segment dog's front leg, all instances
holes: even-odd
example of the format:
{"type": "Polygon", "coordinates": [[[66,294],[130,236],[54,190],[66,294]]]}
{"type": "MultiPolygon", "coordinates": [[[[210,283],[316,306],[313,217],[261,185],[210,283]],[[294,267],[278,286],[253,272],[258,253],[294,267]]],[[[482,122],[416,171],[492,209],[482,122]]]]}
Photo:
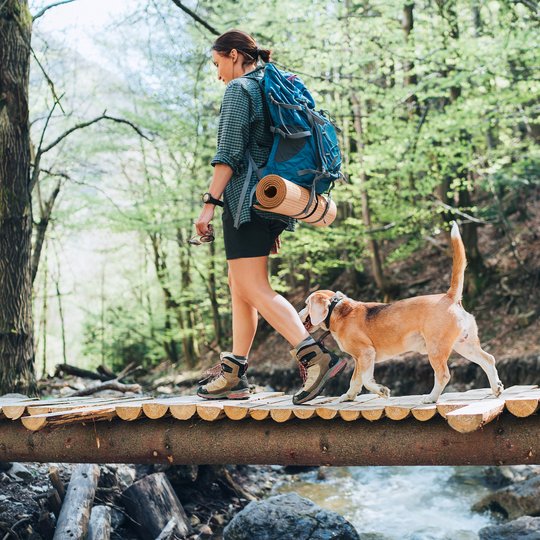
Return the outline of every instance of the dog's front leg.
{"type": "Polygon", "coordinates": [[[356,397],[361,391],[363,386],[361,372],[357,358],[354,357],[354,370],[351,378],[350,385],[348,391],[339,398],[338,402],[354,401],[356,397]]]}
{"type": "Polygon", "coordinates": [[[350,400],[354,400],[361,389],[363,384],[369,391],[377,394],[382,397],[390,397],[390,390],[386,387],[375,382],[374,377],[374,368],[376,353],[374,348],[367,346],[354,354],[355,364],[355,369],[348,392],[340,399],[344,401],[350,400]],[[358,378],[353,377],[356,373],[358,378]],[[346,395],[347,399],[344,399],[346,395]]]}

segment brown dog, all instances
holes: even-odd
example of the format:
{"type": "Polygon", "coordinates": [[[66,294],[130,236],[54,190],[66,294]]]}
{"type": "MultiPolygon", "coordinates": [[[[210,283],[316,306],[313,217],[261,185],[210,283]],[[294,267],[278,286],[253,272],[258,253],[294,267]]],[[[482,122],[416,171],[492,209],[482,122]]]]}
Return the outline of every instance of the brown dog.
{"type": "Polygon", "coordinates": [[[480,345],[477,326],[474,317],[465,311],[461,305],[466,257],[458,226],[454,223],[451,233],[453,260],[451,286],[446,294],[429,295],[410,298],[390,304],[354,301],[340,292],[322,290],[311,294],[306,301],[307,306],[299,314],[309,333],[321,328],[329,330],[342,351],[352,356],[356,362],[348,392],[341,397],[340,401],[353,401],[364,386],[371,392],[387,398],[390,394],[390,390],[374,381],[374,364],[408,351],[427,354],[435,373],[435,384],[430,394],[424,397],[423,403],[435,403],[450,379],[450,374],[447,363],[449,356],[453,350],[480,366],[488,377],[493,394],[498,397],[504,388],[498,376],[494,357],[483,350],[480,345]]]}

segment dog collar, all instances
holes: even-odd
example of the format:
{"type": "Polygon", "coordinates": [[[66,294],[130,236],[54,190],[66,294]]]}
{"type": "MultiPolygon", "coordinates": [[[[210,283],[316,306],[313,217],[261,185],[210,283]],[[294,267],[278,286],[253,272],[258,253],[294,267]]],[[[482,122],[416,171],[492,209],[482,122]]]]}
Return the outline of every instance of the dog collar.
{"type": "Polygon", "coordinates": [[[325,318],[324,323],[328,331],[330,331],[330,321],[333,311],[337,305],[343,298],[344,297],[338,298],[334,296],[331,301],[328,311],[327,317],[325,318]]]}

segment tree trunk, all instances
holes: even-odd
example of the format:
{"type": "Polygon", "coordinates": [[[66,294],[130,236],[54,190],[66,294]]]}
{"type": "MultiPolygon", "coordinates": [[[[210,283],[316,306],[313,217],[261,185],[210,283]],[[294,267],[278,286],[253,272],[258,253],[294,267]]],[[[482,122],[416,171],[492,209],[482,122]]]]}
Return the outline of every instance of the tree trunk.
{"type": "MultiPolygon", "coordinates": [[[[414,27],[414,16],[413,12],[414,8],[414,3],[409,3],[404,6],[403,11],[402,27],[405,34],[405,40],[408,45],[412,39],[410,34],[414,27]]],[[[413,60],[406,59],[403,65],[403,69],[405,74],[403,83],[405,87],[417,85],[417,77],[415,71],[415,65],[413,60]]],[[[413,93],[406,98],[409,121],[419,114],[418,97],[413,93]]],[[[414,56],[414,44],[411,43],[410,51],[411,56],[414,56]]]]}
{"type": "Polygon", "coordinates": [[[176,343],[172,335],[172,329],[169,316],[170,313],[174,313],[181,331],[183,328],[183,322],[178,302],[174,298],[169,286],[170,280],[165,256],[161,244],[161,236],[157,233],[150,233],[150,239],[152,244],[154,259],[154,264],[159,282],[163,293],[166,316],[166,339],[165,350],[171,362],[176,363],[178,360],[176,343]]]}
{"type": "Polygon", "coordinates": [[[190,253],[187,248],[186,238],[183,230],[180,226],[177,230],[177,242],[179,249],[179,258],[181,279],[182,295],[180,303],[180,309],[184,325],[184,333],[182,340],[184,359],[186,363],[189,367],[193,367],[197,362],[199,354],[199,350],[198,343],[194,336],[193,330],[195,326],[195,321],[194,312],[191,308],[192,299],[191,298],[191,287],[192,283],[191,276],[191,268],[190,253]]]}
{"type": "Polygon", "coordinates": [[[224,338],[223,326],[217,298],[216,268],[215,265],[215,244],[211,242],[210,246],[209,269],[209,279],[208,284],[209,290],[209,294],[211,305],[215,338],[218,347],[222,346],[222,342],[224,338]]]}
{"type": "Polygon", "coordinates": [[[32,19],[26,0],[7,0],[0,4],[0,394],[17,391],[34,394],[37,390],[34,371],[34,345],[31,298],[31,273],[30,269],[32,218],[29,180],[30,160],[30,148],[28,110],[28,89],[30,46],[32,19]]]}
{"type": "MultiPolygon", "coordinates": [[[[360,168],[361,186],[362,220],[367,230],[371,229],[371,216],[369,204],[369,199],[365,183],[366,179],[365,169],[362,165],[363,149],[364,145],[363,140],[363,131],[360,100],[353,91],[351,97],[353,108],[354,124],[357,140],[357,148],[361,164],[360,168]]],[[[388,285],[384,275],[381,257],[378,242],[370,236],[367,242],[371,258],[373,275],[377,286],[385,296],[388,290],[388,285]]]]}

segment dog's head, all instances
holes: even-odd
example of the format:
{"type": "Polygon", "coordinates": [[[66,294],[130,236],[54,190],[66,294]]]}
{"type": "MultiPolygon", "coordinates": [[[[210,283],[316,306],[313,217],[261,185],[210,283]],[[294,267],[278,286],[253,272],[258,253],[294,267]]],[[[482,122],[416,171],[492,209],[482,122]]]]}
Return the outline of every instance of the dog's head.
{"type": "Polygon", "coordinates": [[[335,292],[328,290],[322,290],[312,293],[306,300],[306,306],[299,314],[300,317],[307,331],[313,334],[322,325],[328,314],[330,303],[333,298],[345,298],[344,294],[340,292],[335,292]]]}

